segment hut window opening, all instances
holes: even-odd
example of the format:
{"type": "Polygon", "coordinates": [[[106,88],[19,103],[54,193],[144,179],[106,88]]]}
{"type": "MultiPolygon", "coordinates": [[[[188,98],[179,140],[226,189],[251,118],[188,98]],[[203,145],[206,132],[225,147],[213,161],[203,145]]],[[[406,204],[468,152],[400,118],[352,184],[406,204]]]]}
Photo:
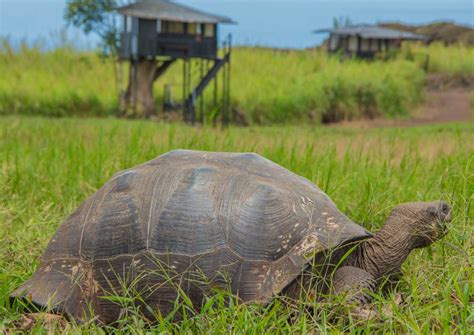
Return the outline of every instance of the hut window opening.
{"type": "Polygon", "coordinates": [[[185,24],[181,22],[169,21],[163,21],[163,24],[162,29],[164,33],[177,34],[185,34],[185,24]]]}
{"type": "Polygon", "coordinates": [[[207,37],[215,37],[215,26],[212,24],[205,24],[204,27],[204,36],[207,37]]]}
{"type": "Polygon", "coordinates": [[[352,52],[353,52],[357,51],[358,47],[358,37],[356,36],[351,36],[349,37],[348,50],[352,52]]]}
{"type": "Polygon", "coordinates": [[[370,51],[374,52],[378,52],[380,48],[379,45],[379,40],[373,39],[371,40],[370,41],[370,51]]]}
{"type": "Polygon", "coordinates": [[[189,23],[188,26],[188,34],[193,35],[200,35],[201,33],[200,24],[194,23],[189,23]]]}
{"type": "Polygon", "coordinates": [[[360,51],[365,52],[369,52],[370,50],[370,40],[366,39],[361,39],[360,51]]]}

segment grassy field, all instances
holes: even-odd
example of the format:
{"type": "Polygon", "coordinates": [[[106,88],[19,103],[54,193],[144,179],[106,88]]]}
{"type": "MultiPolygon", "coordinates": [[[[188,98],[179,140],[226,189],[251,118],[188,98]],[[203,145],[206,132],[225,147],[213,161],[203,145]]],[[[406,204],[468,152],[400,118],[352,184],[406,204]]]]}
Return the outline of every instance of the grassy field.
{"type": "MultiPolygon", "coordinates": [[[[428,47],[410,45],[389,61],[368,62],[355,60],[340,61],[337,57],[329,57],[324,50],[276,50],[260,48],[238,48],[234,50],[232,68],[232,91],[231,98],[234,108],[251,124],[297,123],[302,121],[317,124],[323,119],[344,120],[379,116],[386,117],[408,117],[413,108],[422,100],[425,75],[423,68],[429,55],[429,72],[458,76],[474,76],[474,48],[460,45],[447,47],[435,44],[428,47]]],[[[15,53],[5,40],[0,50],[0,115],[19,114],[50,116],[106,116],[116,114],[118,90],[111,62],[93,53],[79,52],[65,46],[52,51],[44,52],[37,48],[24,47],[15,53]]],[[[181,101],[182,64],[175,64],[166,75],[155,83],[155,94],[157,105],[162,106],[164,84],[171,84],[174,98],[181,101]]],[[[205,104],[212,101],[212,87],[206,91],[205,104]]],[[[196,81],[199,68],[196,63],[194,70],[196,81]]],[[[123,71],[125,79],[127,69],[124,65],[123,71]]],[[[212,114],[212,108],[207,108],[208,114],[212,114]]]]}
{"type": "MultiPolygon", "coordinates": [[[[389,61],[377,61],[370,63],[354,60],[341,61],[336,57],[329,57],[324,50],[275,50],[259,48],[236,48],[233,54],[231,99],[234,107],[250,123],[257,124],[309,122],[313,124],[320,123],[323,118],[335,120],[377,116],[390,117],[407,117],[414,106],[422,100],[425,73],[422,69],[426,55],[430,54],[430,70],[446,73],[473,74],[472,55],[474,48],[458,46],[445,47],[433,46],[431,47],[414,47],[389,61]]],[[[52,116],[106,116],[116,113],[118,91],[111,62],[91,53],[78,52],[66,47],[43,53],[37,48],[24,47],[15,53],[5,41],[0,50],[0,115],[17,114],[52,116]]],[[[167,74],[155,84],[155,94],[158,106],[162,106],[163,88],[165,83],[173,84],[173,95],[177,100],[181,99],[182,66],[176,63],[167,74]]],[[[208,89],[206,101],[211,102],[212,91],[208,89]]],[[[200,71],[195,65],[195,74],[200,71]]]]}
{"type": "Polygon", "coordinates": [[[447,47],[439,43],[434,43],[429,46],[412,45],[408,44],[404,45],[399,55],[399,58],[407,60],[413,60],[421,66],[424,66],[428,56],[428,72],[431,73],[443,74],[447,76],[472,76],[474,73],[474,47],[460,44],[455,46],[447,47]]]}
{"type": "MultiPolygon", "coordinates": [[[[429,333],[464,334],[471,332],[474,324],[473,297],[473,255],[474,124],[457,124],[400,129],[377,129],[365,130],[310,127],[255,127],[220,130],[205,128],[190,128],[178,125],[108,119],[57,119],[14,117],[1,117],[0,122],[0,280],[0,331],[11,328],[21,316],[22,308],[9,303],[8,294],[33,273],[49,240],[62,221],[85,198],[93,193],[117,171],[136,165],[174,148],[225,151],[254,151],[309,179],[330,195],[340,209],[355,221],[372,230],[380,228],[393,205],[407,201],[444,199],[453,205],[454,219],[448,237],[429,248],[414,252],[404,266],[404,279],[398,291],[404,299],[399,306],[394,295],[377,298],[373,306],[381,311],[378,319],[360,323],[333,319],[336,304],[319,305],[310,313],[284,304],[278,298],[268,306],[233,304],[226,307],[219,297],[209,301],[204,312],[192,313],[187,305],[187,317],[176,325],[167,320],[148,329],[142,319],[132,313],[115,332],[140,334],[152,331],[167,333],[244,333],[248,334],[273,333],[404,333],[425,334],[429,333]]],[[[90,325],[82,326],[67,325],[66,330],[71,333],[103,333],[113,330],[90,325]]],[[[39,325],[33,331],[44,334],[47,330],[39,325]]]]}

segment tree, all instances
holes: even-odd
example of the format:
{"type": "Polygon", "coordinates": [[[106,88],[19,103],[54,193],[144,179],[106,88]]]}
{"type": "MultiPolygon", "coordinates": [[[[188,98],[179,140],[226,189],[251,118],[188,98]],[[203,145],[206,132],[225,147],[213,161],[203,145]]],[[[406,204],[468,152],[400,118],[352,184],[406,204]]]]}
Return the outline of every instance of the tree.
{"type": "MultiPolygon", "coordinates": [[[[120,31],[117,16],[116,9],[130,2],[131,1],[109,0],[68,0],[65,15],[66,22],[80,29],[86,34],[95,33],[100,37],[102,50],[103,55],[111,57],[115,65],[115,73],[118,85],[122,82],[122,74],[119,64],[119,51],[120,31]]],[[[155,80],[155,76],[157,65],[156,60],[141,59],[132,63],[130,67],[128,87],[124,95],[118,88],[120,96],[120,110],[122,115],[134,118],[151,116],[155,111],[155,107],[152,88],[155,80]]]]}
{"type": "Polygon", "coordinates": [[[119,48],[119,32],[115,10],[119,5],[116,0],[103,0],[99,1],[95,0],[69,0],[66,7],[65,16],[66,22],[78,28],[82,29],[85,34],[96,33],[101,39],[101,44],[104,54],[109,55],[117,56],[119,48]]]}
{"type": "Polygon", "coordinates": [[[352,19],[351,21],[350,17],[344,17],[340,16],[342,17],[334,17],[333,20],[333,28],[337,29],[338,28],[342,28],[352,26],[352,19]]]}

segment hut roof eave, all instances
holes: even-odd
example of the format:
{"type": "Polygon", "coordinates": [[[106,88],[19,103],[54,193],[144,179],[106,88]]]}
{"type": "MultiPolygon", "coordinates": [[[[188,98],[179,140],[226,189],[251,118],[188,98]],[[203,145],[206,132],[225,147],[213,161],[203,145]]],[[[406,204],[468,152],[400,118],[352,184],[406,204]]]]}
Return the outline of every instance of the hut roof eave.
{"type": "Polygon", "coordinates": [[[233,20],[228,17],[210,14],[181,4],[166,0],[143,0],[117,9],[118,12],[124,15],[145,19],[155,19],[191,23],[206,23],[215,24],[219,23],[236,24],[233,20]]]}
{"type": "Polygon", "coordinates": [[[388,39],[411,40],[416,40],[425,41],[429,39],[426,36],[398,30],[369,25],[358,25],[356,26],[352,26],[330,29],[325,29],[315,30],[314,33],[329,33],[341,36],[358,36],[362,38],[370,39],[388,39]]]}

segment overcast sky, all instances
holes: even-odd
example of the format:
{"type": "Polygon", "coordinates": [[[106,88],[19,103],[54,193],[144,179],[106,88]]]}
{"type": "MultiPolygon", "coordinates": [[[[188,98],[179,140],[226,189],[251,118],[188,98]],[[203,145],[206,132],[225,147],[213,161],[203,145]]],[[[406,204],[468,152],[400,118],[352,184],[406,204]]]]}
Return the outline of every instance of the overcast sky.
{"type": "MultiPolygon", "coordinates": [[[[448,20],[467,25],[474,25],[473,0],[324,0],[180,0],[181,2],[207,11],[232,17],[239,25],[222,27],[222,34],[233,33],[235,41],[240,44],[258,44],[279,47],[307,47],[318,43],[325,37],[312,34],[312,30],[331,26],[334,17],[349,17],[355,23],[376,23],[382,21],[398,21],[418,24],[444,20],[448,20]]],[[[64,28],[63,15],[66,1],[56,0],[0,0],[0,35],[8,35],[12,41],[19,42],[22,38],[32,41],[40,37],[52,44],[58,41],[58,32],[64,28]]],[[[94,37],[86,37],[70,28],[69,34],[76,44],[83,46],[93,46],[96,41],[94,37]]]]}

